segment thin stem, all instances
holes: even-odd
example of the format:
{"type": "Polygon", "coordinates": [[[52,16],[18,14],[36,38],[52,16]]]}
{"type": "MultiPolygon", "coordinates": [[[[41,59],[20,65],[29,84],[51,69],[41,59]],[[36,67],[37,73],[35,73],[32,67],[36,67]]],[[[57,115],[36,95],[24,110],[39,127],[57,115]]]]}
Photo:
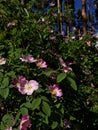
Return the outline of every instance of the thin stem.
{"type": "Polygon", "coordinates": [[[58,13],[60,17],[59,22],[59,30],[61,34],[62,32],[62,22],[61,15],[61,11],[60,0],[57,0],[57,3],[58,13]]]}

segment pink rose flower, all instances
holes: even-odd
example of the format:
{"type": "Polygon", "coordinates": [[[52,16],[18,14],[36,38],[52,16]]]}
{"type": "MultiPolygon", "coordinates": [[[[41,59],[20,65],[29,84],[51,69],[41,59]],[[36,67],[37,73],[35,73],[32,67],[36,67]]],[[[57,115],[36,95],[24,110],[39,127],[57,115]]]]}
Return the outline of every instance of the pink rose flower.
{"type": "Polygon", "coordinates": [[[12,127],[7,127],[6,130],[12,130],[12,127]]]}
{"type": "Polygon", "coordinates": [[[59,15],[56,13],[52,13],[53,16],[56,17],[59,15]]]}
{"type": "Polygon", "coordinates": [[[32,124],[30,122],[29,117],[30,119],[29,115],[24,115],[21,120],[20,125],[20,130],[26,130],[31,127],[32,124]]]}
{"type": "Polygon", "coordinates": [[[6,63],[6,59],[1,57],[0,58],[0,65],[4,65],[6,63]]]}
{"type": "Polygon", "coordinates": [[[55,4],[56,3],[52,2],[50,4],[51,7],[55,6],[55,4]]]}
{"type": "Polygon", "coordinates": [[[74,63],[69,62],[71,63],[65,63],[62,57],[59,58],[60,63],[63,67],[63,72],[66,73],[73,70],[72,69],[72,68],[67,65],[70,65],[74,63]]]}
{"type": "Polygon", "coordinates": [[[49,39],[53,41],[57,40],[56,39],[56,36],[50,36],[49,39]]]}
{"type": "Polygon", "coordinates": [[[38,89],[39,85],[37,81],[33,80],[28,81],[25,77],[21,76],[18,78],[13,79],[13,81],[12,81],[15,87],[16,88],[17,88],[20,93],[23,94],[32,95],[33,92],[38,89]]]}
{"type": "Polygon", "coordinates": [[[67,66],[62,57],[59,58],[60,63],[63,67],[67,67],[67,66]]]}
{"type": "Polygon", "coordinates": [[[15,26],[17,24],[14,22],[9,22],[7,25],[7,27],[15,26]]]}
{"type": "Polygon", "coordinates": [[[46,62],[42,59],[38,59],[36,63],[37,67],[42,68],[47,68],[47,66],[46,62]]]}
{"type": "Polygon", "coordinates": [[[86,42],[87,46],[91,46],[91,41],[88,41],[86,42]]]}
{"type": "Polygon", "coordinates": [[[64,73],[66,73],[73,70],[72,69],[71,67],[65,67],[63,70],[64,73]]]}
{"type": "Polygon", "coordinates": [[[24,87],[24,93],[26,93],[28,95],[32,95],[33,92],[38,89],[39,85],[37,81],[33,80],[31,80],[27,82],[24,87]]]}
{"type": "Polygon", "coordinates": [[[63,94],[61,89],[58,88],[60,87],[56,84],[52,85],[54,86],[50,85],[49,88],[49,89],[52,95],[58,97],[62,97],[63,94]]]}
{"type": "Polygon", "coordinates": [[[29,54],[29,55],[25,57],[23,54],[22,57],[19,59],[23,62],[33,63],[37,61],[38,60],[35,60],[33,56],[29,54]]]}
{"type": "Polygon", "coordinates": [[[26,79],[26,78],[22,76],[21,76],[18,78],[13,79],[13,81],[12,81],[16,89],[17,87],[18,91],[22,94],[25,94],[24,89],[25,84],[29,81],[27,80],[26,79]]]}

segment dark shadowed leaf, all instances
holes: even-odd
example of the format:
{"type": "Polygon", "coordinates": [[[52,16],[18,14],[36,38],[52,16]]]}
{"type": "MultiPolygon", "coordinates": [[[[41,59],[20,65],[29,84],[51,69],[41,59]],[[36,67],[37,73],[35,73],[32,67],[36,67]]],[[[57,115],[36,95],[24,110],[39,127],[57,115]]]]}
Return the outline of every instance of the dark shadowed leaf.
{"type": "Polygon", "coordinates": [[[51,126],[52,129],[54,129],[58,126],[58,122],[57,121],[53,121],[52,125],[51,126]]]}
{"type": "Polygon", "coordinates": [[[44,113],[48,116],[52,115],[51,114],[51,110],[50,105],[46,102],[43,101],[42,105],[42,109],[44,113]]]}
{"type": "Polygon", "coordinates": [[[0,88],[0,95],[4,98],[6,99],[8,97],[9,93],[9,88],[0,88]]]}
{"type": "Polygon", "coordinates": [[[21,108],[20,111],[22,114],[23,115],[27,115],[28,113],[28,109],[24,107],[25,108],[21,108]]]}
{"type": "Polygon", "coordinates": [[[60,73],[57,77],[57,81],[58,83],[62,81],[62,80],[66,78],[66,73],[60,73]]]}
{"type": "Polygon", "coordinates": [[[33,100],[32,103],[32,110],[34,110],[38,108],[41,102],[41,98],[37,98],[33,100]]]}
{"type": "Polygon", "coordinates": [[[3,88],[8,87],[9,83],[9,77],[5,77],[2,82],[2,87],[5,87],[3,88]]]}
{"type": "Polygon", "coordinates": [[[77,90],[77,86],[75,80],[73,80],[73,79],[69,77],[67,78],[71,86],[74,90],[77,90]]]}

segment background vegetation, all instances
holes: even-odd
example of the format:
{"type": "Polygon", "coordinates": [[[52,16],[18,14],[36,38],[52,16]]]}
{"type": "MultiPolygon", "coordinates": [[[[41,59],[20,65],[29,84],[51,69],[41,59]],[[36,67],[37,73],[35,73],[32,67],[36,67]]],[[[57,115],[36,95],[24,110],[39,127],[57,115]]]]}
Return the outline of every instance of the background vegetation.
{"type": "Polygon", "coordinates": [[[60,15],[53,15],[58,9],[57,7],[53,7],[43,14],[43,12],[38,12],[36,11],[32,13],[31,9],[33,5],[32,3],[37,1],[29,0],[31,1],[15,0],[1,0],[0,5],[0,112],[0,130],[11,130],[11,128],[14,130],[21,130],[20,127],[21,118],[25,115],[29,115],[31,124],[32,124],[29,129],[33,130],[48,130],[52,129],[59,130],[67,129],[74,130],[87,130],[92,129],[94,130],[98,128],[98,71],[97,67],[98,63],[98,51],[96,39],[89,34],[84,37],[79,38],[77,35],[74,39],[71,37],[65,39],[60,33],[53,30],[57,24],[59,19],[60,19],[60,15]],[[36,80],[39,84],[39,88],[31,95],[21,94],[18,90],[13,83],[13,79],[17,79],[21,76],[25,77],[28,80],[36,80]],[[47,67],[43,68],[36,66],[36,63],[24,62],[20,60],[23,55],[27,57],[30,53],[35,59],[43,59],[43,62],[47,64],[47,67]],[[49,86],[54,84],[58,85],[63,94],[62,96],[58,96],[54,94],[49,90],[49,86]],[[2,64],[2,58],[5,58],[6,62],[2,64]]]}

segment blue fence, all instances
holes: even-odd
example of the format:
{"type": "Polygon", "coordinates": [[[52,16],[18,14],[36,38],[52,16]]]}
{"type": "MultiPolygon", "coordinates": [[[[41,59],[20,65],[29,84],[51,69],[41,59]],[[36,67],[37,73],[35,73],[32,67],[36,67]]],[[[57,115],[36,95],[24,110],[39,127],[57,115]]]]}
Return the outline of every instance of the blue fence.
{"type": "MultiPolygon", "coordinates": [[[[98,31],[98,21],[97,17],[98,13],[97,15],[98,11],[96,14],[96,7],[95,2],[98,2],[98,0],[86,0],[86,13],[88,18],[87,25],[87,29],[89,30],[93,30],[94,33],[97,33],[98,31]],[[92,21],[91,19],[90,17],[92,17],[92,21]]],[[[71,0],[71,3],[73,3],[73,9],[75,17],[74,20],[74,26],[79,29],[80,29],[80,33],[82,33],[82,17],[79,16],[79,11],[81,11],[82,7],[82,0],[71,0]]],[[[57,6],[57,0],[48,0],[45,7],[42,9],[40,9],[36,7],[32,7],[31,11],[34,12],[34,11],[43,12],[43,13],[47,12],[47,9],[48,11],[51,7],[50,2],[51,4],[51,2],[56,4],[57,6]]],[[[66,2],[69,0],[59,0],[60,2],[61,8],[61,12],[64,12],[66,9],[65,4],[66,6],[66,2]]],[[[62,22],[62,35],[66,36],[67,35],[66,31],[67,33],[67,26],[66,22],[62,22]]],[[[70,24],[69,26],[69,30],[70,32],[72,31],[73,25],[70,24]]],[[[60,29],[59,25],[55,28],[57,32],[58,30],[59,32],[59,27],[60,29]]]]}

